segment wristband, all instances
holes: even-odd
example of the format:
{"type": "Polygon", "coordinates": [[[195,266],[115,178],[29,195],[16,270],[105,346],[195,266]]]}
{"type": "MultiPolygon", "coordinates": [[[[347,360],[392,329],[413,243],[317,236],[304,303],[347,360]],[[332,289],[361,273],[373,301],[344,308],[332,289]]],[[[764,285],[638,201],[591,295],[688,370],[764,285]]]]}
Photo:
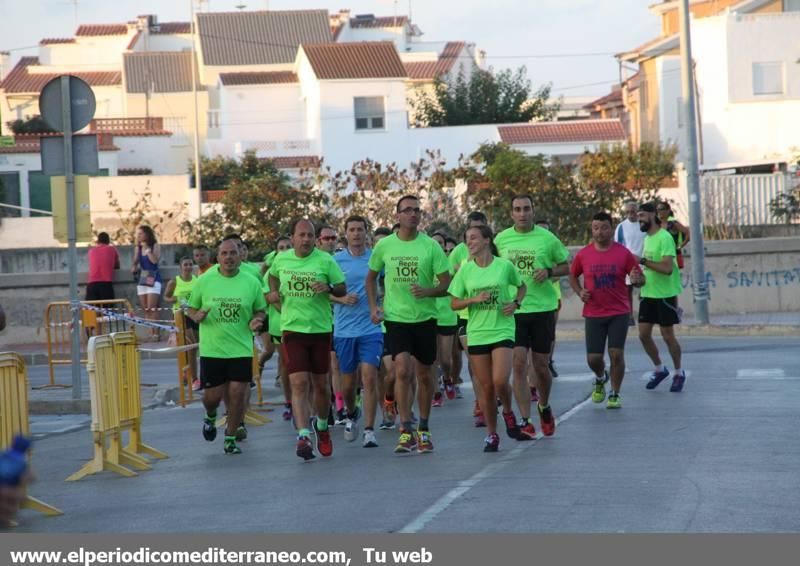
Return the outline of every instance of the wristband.
{"type": "Polygon", "coordinates": [[[641,257],[639,261],[639,264],[643,266],[645,266],[647,259],[645,257],[641,257]]]}
{"type": "Polygon", "coordinates": [[[514,299],[513,304],[515,304],[517,308],[517,309],[521,308],[521,304],[519,300],[518,299],[514,299]]]}

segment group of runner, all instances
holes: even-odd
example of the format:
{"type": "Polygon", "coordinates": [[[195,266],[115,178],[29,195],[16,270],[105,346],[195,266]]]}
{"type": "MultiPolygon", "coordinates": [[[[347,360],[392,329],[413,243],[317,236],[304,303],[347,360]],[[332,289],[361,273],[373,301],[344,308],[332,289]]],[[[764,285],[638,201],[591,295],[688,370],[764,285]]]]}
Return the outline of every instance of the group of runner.
{"type": "Polygon", "coordinates": [[[419,198],[409,195],[396,202],[397,226],[371,231],[365,218],[351,215],[344,222],[344,242],[336,253],[337,232],[328,226],[316,227],[308,218],[294,221],[261,266],[247,261],[247,248],[237,235],[227,236],[217,248],[217,266],[208,266],[200,277],[191,277],[189,261],[170,293],[199,327],[200,376],[204,393],[203,436],[215,441],[217,410],[223,399],[227,408],[224,453],[238,454],[247,432],[243,422],[252,376],[253,334],[266,336],[260,366],[278,351],[280,377],[286,399],[284,418],[295,422],[297,455],[305,460],[333,455],[332,424],[343,424],[345,440],[355,441],[363,420],[362,446],[378,447],[375,428],[379,407],[382,413],[381,430],[393,429],[399,416],[399,433],[395,453],[432,452],[431,408],[458,396],[463,352],[467,352],[468,368],[476,398],[475,425],[488,428],[483,450],[494,453],[499,448],[498,407],[507,436],[522,442],[537,437],[531,414],[534,402],[542,435],[553,436],[557,424],[550,404],[556,319],[560,304],[559,279],[565,277],[584,304],[587,362],[595,377],[591,400],[599,403],[606,399],[606,383],[611,380],[606,407],[618,410],[624,370],[624,349],[632,308],[629,286],[640,287],[639,335],[655,369],[646,387],[651,390],[670,375],[651,336],[653,325],[659,325],[674,364],[671,391],[681,391],[685,380],[680,349],[672,327],[681,320],[677,300],[681,290],[675,240],[661,225],[654,204],[644,204],[636,213],[640,233],[645,235],[642,250],[636,255],[615,240],[612,217],[603,211],[591,219],[592,241],[570,261],[568,249],[552,232],[534,222],[533,199],[528,195],[515,196],[510,203],[513,226],[495,235],[481,212],[469,213],[463,242],[456,244],[448,234],[420,232],[421,211],[419,198]],[[606,348],[610,358],[610,372],[605,367],[606,348]],[[412,411],[416,399],[418,418],[412,411]]]}

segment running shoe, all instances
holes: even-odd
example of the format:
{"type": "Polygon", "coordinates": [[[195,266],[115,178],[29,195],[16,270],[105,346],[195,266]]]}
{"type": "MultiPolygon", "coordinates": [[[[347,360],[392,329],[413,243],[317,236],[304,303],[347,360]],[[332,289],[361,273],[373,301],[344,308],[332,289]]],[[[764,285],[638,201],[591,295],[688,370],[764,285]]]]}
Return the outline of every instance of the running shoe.
{"type": "Polygon", "coordinates": [[[478,410],[478,411],[474,418],[474,426],[478,428],[482,427],[486,427],[485,417],[484,416],[482,412],[483,411],[478,410]]]}
{"type": "Polygon", "coordinates": [[[417,449],[417,437],[416,433],[402,430],[397,444],[394,450],[395,453],[409,453],[416,449],[417,449]]]}
{"type": "Polygon", "coordinates": [[[512,411],[507,413],[503,412],[502,416],[505,423],[507,435],[513,439],[518,439],[520,432],[520,427],[516,420],[515,414],[512,411]]]}
{"type": "Polygon", "coordinates": [[[605,385],[608,380],[608,374],[606,371],[603,378],[599,378],[595,377],[593,390],[591,396],[592,401],[595,403],[601,403],[605,400],[606,396],[606,392],[605,385]]]}
{"type": "Polygon", "coordinates": [[[536,439],[536,431],[534,426],[529,419],[523,419],[519,424],[519,432],[517,438],[518,441],[528,441],[536,439]]]}
{"type": "Polygon", "coordinates": [[[456,398],[456,392],[455,385],[451,382],[446,382],[445,385],[445,393],[446,397],[450,400],[452,400],[456,398]]]}
{"type": "Polygon", "coordinates": [[[413,425],[414,423],[414,425],[418,424],[418,420],[413,411],[413,409],[410,414],[410,419],[413,425]]]}
{"type": "Polygon", "coordinates": [[[241,441],[246,440],[248,436],[248,432],[245,426],[245,423],[241,423],[237,429],[235,433],[235,437],[236,441],[241,441]]]}
{"type": "Polygon", "coordinates": [[[234,455],[240,454],[242,453],[241,449],[237,446],[235,437],[226,437],[224,443],[224,453],[234,455]]]}
{"type": "Polygon", "coordinates": [[[336,411],[336,414],[334,424],[336,426],[340,426],[346,424],[347,420],[347,418],[346,413],[344,409],[339,409],[341,410],[336,411]]]}
{"type": "Polygon", "coordinates": [[[483,451],[486,452],[497,452],[499,448],[499,437],[496,433],[492,433],[485,438],[485,443],[483,451]]]}
{"type": "Polygon", "coordinates": [[[288,421],[292,419],[293,414],[292,413],[292,408],[290,404],[286,404],[283,411],[282,416],[283,421],[288,421]]]}
{"type": "Polygon", "coordinates": [[[432,407],[442,407],[443,403],[443,396],[441,391],[436,391],[433,398],[432,403],[432,407]]]}
{"type": "Polygon", "coordinates": [[[552,376],[552,378],[558,378],[559,375],[554,366],[554,362],[551,358],[548,364],[548,368],[552,376]]]}
{"type": "Polygon", "coordinates": [[[429,431],[418,431],[418,453],[428,453],[433,451],[433,446],[431,434],[429,431]]]}
{"type": "Polygon", "coordinates": [[[320,455],[324,457],[330,457],[333,452],[333,444],[329,430],[324,431],[320,431],[315,428],[314,429],[316,440],[316,448],[320,455]]]}
{"type": "Polygon", "coordinates": [[[361,410],[357,409],[355,415],[351,418],[347,417],[344,427],[344,437],[347,442],[353,442],[357,438],[359,429],[358,424],[358,420],[360,415],[360,411],[361,410]]]}
{"type": "Polygon", "coordinates": [[[655,389],[661,382],[669,376],[669,370],[664,366],[662,371],[654,371],[651,375],[650,379],[646,385],[646,389],[651,390],[655,389]]]}
{"type": "Polygon", "coordinates": [[[313,459],[315,456],[312,443],[310,439],[306,435],[298,438],[296,449],[297,456],[302,458],[307,461],[313,459]]]}
{"type": "Polygon", "coordinates": [[[535,403],[538,402],[538,395],[536,387],[530,387],[531,397],[531,402],[535,403]]]}
{"type": "Polygon", "coordinates": [[[462,399],[463,397],[463,395],[459,386],[457,384],[455,387],[455,397],[458,399],[462,399]]]}
{"type": "Polygon", "coordinates": [[[203,422],[203,436],[206,441],[210,442],[214,441],[217,435],[216,421],[216,417],[211,418],[205,415],[203,422]]]}
{"type": "Polygon", "coordinates": [[[192,391],[196,392],[201,390],[202,388],[202,384],[200,380],[196,378],[192,382],[192,391]]]}
{"type": "Polygon", "coordinates": [[[608,396],[607,405],[607,409],[619,409],[622,407],[621,398],[617,393],[612,391],[608,396]]]}
{"type": "Polygon", "coordinates": [[[556,425],[551,408],[548,404],[547,408],[543,408],[537,404],[537,406],[540,418],[540,422],[543,435],[547,437],[553,436],[556,425]]]}
{"type": "Polygon", "coordinates": [[[370,448],[378,446],[377,440],[375,434],[373,430],[365,430],[362,435],[362,446],[365,448],[370,448]]]}
{"type": "Polygon", "coordinates": [[[670,392],[681,392],[684,386],[686,378],[685,372],[681,370],[680,374],[676,372],[673,377],[672,383],[670,388],[670,392]]]}
{"type": "Polygon", "coordinates": [[[394,415],[390,418],[385,415],[379,426],[380,430],[392,430],[396,427],[395,422],[394,415]]]}

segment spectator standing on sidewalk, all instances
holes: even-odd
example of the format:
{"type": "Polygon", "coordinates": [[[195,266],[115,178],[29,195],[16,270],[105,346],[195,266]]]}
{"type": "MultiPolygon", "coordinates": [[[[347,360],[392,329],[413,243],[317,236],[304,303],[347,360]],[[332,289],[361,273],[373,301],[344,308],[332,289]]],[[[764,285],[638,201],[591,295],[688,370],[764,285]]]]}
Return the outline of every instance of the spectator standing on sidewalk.
{"type": "Polygon", "coordinates": [[[115,296],[113,286],[114,271],[120,268],[120,260],[116,248],[110,244],[110,238],[108,233],[102,232],[97,235],[96,245],[88,249],[88,256],[89,270],[85,297],[87,301],[104,300],[113,300],[115,296]]]}

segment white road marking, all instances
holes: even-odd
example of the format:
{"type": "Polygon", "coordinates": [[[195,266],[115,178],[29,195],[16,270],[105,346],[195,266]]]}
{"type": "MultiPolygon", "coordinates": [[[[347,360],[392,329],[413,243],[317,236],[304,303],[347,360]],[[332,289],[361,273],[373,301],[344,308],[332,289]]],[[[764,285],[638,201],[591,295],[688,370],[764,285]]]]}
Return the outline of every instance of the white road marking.
{"type": "Polygon", "coordinates": [[[784,378],[785,374],[784,370],[779,368],[761,368],[757,369],[749,368],[738,369],[736,379],[767,379],[784,378]]]}
{"type": "MultiPolygon", "coordinates": [[[[459,498],[476,486],[479,482],[492,476],[519,458],[524,450],[537,443],[541,437],[541,433],[538,433],[536,442],[527,442],[519,443],[499,460],[486,466],[470,478],[460,481],[456,486],[441,497],[428,508],[398,531],[402,533],[418,533],[431,521],[443,512],[459,498]]],[[[561,424],[573,416],[585,406],[592,402],[589,397],[556,419],[557,424],[561,424]]]]}

